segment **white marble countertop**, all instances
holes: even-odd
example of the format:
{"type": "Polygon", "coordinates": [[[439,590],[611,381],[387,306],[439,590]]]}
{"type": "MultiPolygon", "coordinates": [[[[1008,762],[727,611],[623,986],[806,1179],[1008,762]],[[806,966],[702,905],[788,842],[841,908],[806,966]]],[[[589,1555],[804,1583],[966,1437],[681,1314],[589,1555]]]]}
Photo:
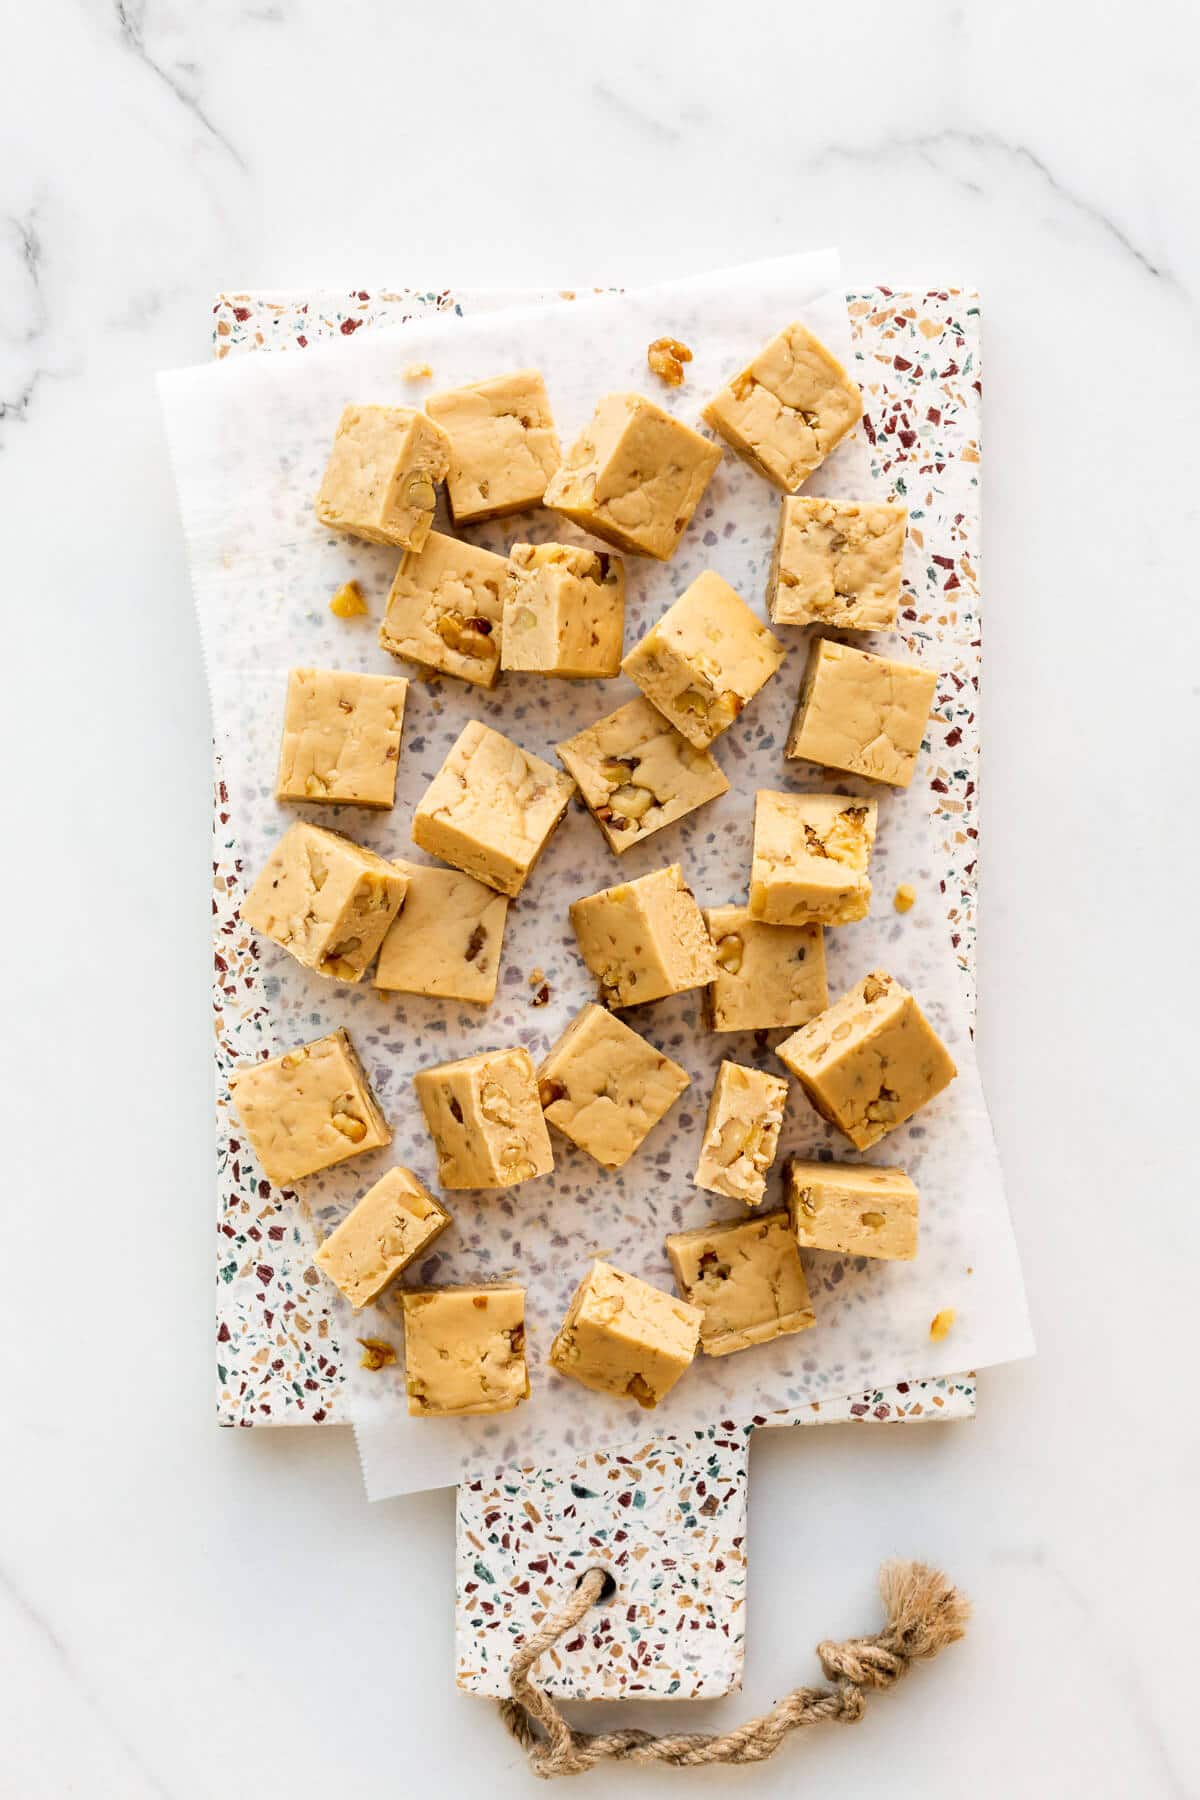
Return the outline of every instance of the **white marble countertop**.
{"type": "MultiPolygon", "coordinates": [[[[856,1733],[821,1736],[736,1779],[747,1792],[944,1797],[1188,1795],[1200,1788],[1190,1633],[1198,1463],[1191,1362],[1198,1219],[1189,1127],[1196,1067],[1190,941],[1197,861],[1188,778],[1197,763],[1197,599],[1183,561],[1195,534],[1196,329],[1200,250],[1193,186],[1197,22],[1185,4],[855,5],[818,30],[802,7],[616,3],[593,25],[572,7],[470,0],[425,9],[302,0],[43,0],[8,14],[0,166],[0,544],[8,637],[4,718],[8,805],[4,1402],[0,1530],[0,1789],[18,1799],[414,1794],[430,1783],[518,1796],[534,1783],[487,1707],[451,1685],[453,1502],[448,1492],[367,1508],[349,1433],[219,1433],[211,1400],[206,697],[151,375],[207,354],[206,309],[217,287],[372,282],[563,284],[645,279],[826,242],[840,243],[850,281],[969,280],[986,297],[987,537],[981,1052],[1039,1331],[1040,1359],[985,1378],[977,1424],[943,1431],[766,1433],[754,1451],[747,1691],[685,1720],[732,1722],[816,1671],[814,1641],[872,1626],[874,1565],[893,1552],[936,1559],[975,1599],[968,1641],[876,1705],[856,1733]]],[[[721,1776],[589,1776],[588,1794],[664,1793],[721,1776]]]]}

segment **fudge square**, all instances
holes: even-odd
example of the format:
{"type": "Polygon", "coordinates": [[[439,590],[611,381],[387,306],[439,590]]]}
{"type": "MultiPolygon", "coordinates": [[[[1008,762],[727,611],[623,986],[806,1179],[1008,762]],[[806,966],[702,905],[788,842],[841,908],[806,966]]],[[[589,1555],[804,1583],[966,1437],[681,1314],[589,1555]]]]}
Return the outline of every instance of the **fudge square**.
{"type": "Polygon", "coordinates": [[[399,1165],[389,1171],[364,1194],[344,1220],[324,1239],[313,1259],[356,1310],[375,1300],[389,1283],[435,1240],[450,1222],[450,1216],[411,1171],[399,1165]]]}
{"type": "Polygon", "coordinates": [[[858,502],[802,496],[784,497],[768,586],[768,609],[775,624],[806,625],[815,622],[850,630],[893,629],[898,617],[907,509],[890,503],[858,502]]]}
{"type": "Polygon", "coordinates": [[[713,1031],[768,1030],[805,1024],[828,1006],[824,937],[821,925],[810,923],[794,927],[764,924],[754,919],[746,907],[731,905],[705,910],[704,917],[715,948],[717,973],[705,992],[705,1022],[713,1031]]]}
{"type": "Polygon", "coordinates": [[[776,335],[703,409],[703,419],[764,477],[786,493],[796,490],[853,428],[863,411],[859,388],[825,346],[799,322],[793,322],[776,335]]]}
{"type": "Polygon", "coordinates": [[[919,1190],[900,1168],[810,1162],[794,1158],[785,1165],[785,1193],[793,1230],[799,1245],[849,1255],[895,1260],[911,1260],[917,1255],[919,1190]]]}
{"type": "Polygon", "coordinates": [[[823,793],[799,794],[760,790],[756,794],[749,908],[754,917],[771,924],[798,924],[809,920],[833,926],[855,921],[867,916],[872,891],[867,868],[876,833],[877,803],[823,793]]]}
{"type": "Polygon", "coordinates": [[[443,432],[424,413],[403,407],[349,405],[343,410],[316,502],[317,518],[328,528],[378,543],[419,550],[427,539],[433,519],[437,486],[445,480],[449,466],[449,444],[443,432]]]}
{"type": "Polygon", "coordinates": [[[405,895],[407,878],[394,864],[329,829],[300,821],[291,826],[276,846],[242,904],[241,915],[246,924],[279,944],[301,963],[319,973],[347,982],[358,982],[373,959],[405,895]]]}
{"type": "Polygon", "coordinates": [[[643,396],[632,392],[618,392],[602,397],[591,420],[546,488],[544,505],[563,514],[586,531],[631,553],[666,561],[673,554],[721,457],[721,449],[643,396]]]}
{"type": "Polygon", "coordinates": [[[533,545],[519,542],[510,549],[504,594],[501,659],[503,669],[529,671],[565,678],[610,678],[620,673],[624,625],[625,579],[623,562],[611,554],[555,543],[533,545]]]}
{"type": "Polygon", "coordinates": [[[413,1081],[439,1159],[439,1180],[444,1189],[498,1188],[511,1186],[553,1170],[553,1155],[539,1100],[537,1081],[531,1057],[523,1047],[490,1051],[418,1072],[413,1081]]]}
{"type": "Polygon", "coordinates": [[[580,793],[612,849],[617,854],[729,790],[729,783],[709,751],[694,748],[646,698],[639,696],[555,748],[560,761],[578,784],[580,793]]]}
{"type": "Polygon", "coordinates": [[[268,1061],[236,1067],[230,1075],[230,1100],[266,1176],[277,1185],[285,1185],[354,1156],[389,1144],[392,1136],[347,1033],[341,1029],[268,1061]]]}
{"type": "Polygon", "coordinates": [[[617,1169],[625,1164],[690,1083],[688,1073],[600,1005],[587,1004],[557,1040],[538,1070],[538,1093],[547,1120],[606,1169],[617,1169]]]}
{"type": "Polygon", "coordinates": [[[802,1027],[776,1047],[776,1053],[800,1083],[814,1108],[861,1150],[869,1148],[941,1092],[957,1074],[956,1066],[909,991],[889,974],[875,970],[816,1019],[802,1027]]]}
{"type": "Polygon", "coordinates": [[[812,1327],[815,1319],[795,1237],[786,1212],[780,1211],[708,1225],[666,1237],[666,1249],[681,1297],[701,1311],[700,1348],[708,1355],[723,1355],[812,1327]]]}
{"type": "Polygon", "coordinates": [[[486,688],[494,687],[500,666],[500,642],[506,558],[439,532],[431,532],[422,549],[405,554],[393,581],[379,633],[380,646],[397,657],[486,688]]]}
{"type": "Polygon", "coordinates": [[[487,520],[540,505],[548,481],[560,465],[560,447],[542,375],[537,370],[524,369],[429,397],[425,411],[445,433],[449,443],[448,501],[456,525],[487,520]]]}
{"type": "Polygon", "coordinates": [[[910,785],[937,684],[937,672],[869,653],[826,638],[817,638],[811,648],[785,750],[787,758],[806,760],[902,787],[910,785]]]}
{"type": "Polygon", "coordinates": [[[382,942],[373,983],[378,989],[486,1004],[494,999],[508,904],[506,897],[458,870],[397,861],[396,865],[409,882],[401,907],[382,942]]]}
{"type": "Polygon", "coordinates": [[[530,1390],[525,1356],[524,1289],[516,1284],[495,1284],[406,1290],[401,1296],[404,1320],[408,1414],[418,1417],[466,1415],[510,1411],[528,1396],[530,1390]]]}
{"type": "Polygon", "coordinates": [[[642,1408],[654,1408],[694,1360],[702,1317],[699,1309],[597,1259],[576,1290],[550,1352],[550,1366],[592,1390],[634,1398],[642,1408]]]}
{"type": "Polygon", "coordinates": [[[575,792],[575,782],[481,722],[472,720],[465,727],[415,811],[411,831],[413,841],[424,850],[510,897],[519,893],[575,792]]]}
{"type": "Polygon", "coordinates": [[[395,784],[408,683],[405,677],[310,669],[293,669],[289,674],[275,796],[281,802],[298,801],[389,808],[394,804],[395,784]]]}
{"type": "Polygon", "coordinates": [[[716,966],[712,943],[699,908],[678,863],[575,901],[570,906],[571,920],[584,961],[600,983],[600,998],[612,1010],[633,1006],[706,985],[713,977],[716,966]]]}
{"type": "Polygon", "coordinates": [[[694,1179],[697,1186],[757,1207],[765,1195],[767,1175],[777,1151],[788,1091],[785,1079],[726,1060],[721,1063],[710,1101],[703,1139],[694,1179]]]}
{"type": "Polygon", "coordinates": [[[710,570],[700,574],[626,657],[621,669],[692,745],[704,749],[738,717],[745,705],[780,667],[785,649],[727,582],[710,570]]]}

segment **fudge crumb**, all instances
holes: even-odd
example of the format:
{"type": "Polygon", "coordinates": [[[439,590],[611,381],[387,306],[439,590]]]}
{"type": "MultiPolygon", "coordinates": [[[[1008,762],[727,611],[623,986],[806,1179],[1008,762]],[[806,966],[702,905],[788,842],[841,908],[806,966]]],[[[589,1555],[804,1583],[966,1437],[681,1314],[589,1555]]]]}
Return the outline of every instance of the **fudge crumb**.
{"type": "Polygon", "coordinates": [[[916,899],[916,891],[910,883],[902,883],[896,888],[893,904],[896,911],[900,913],[905,913],[913,907],[916,899]]]}
{"type": "Polygon", "coordinates": [[[403,372],[403,379],[410,381],[415,381],[431,379],[433,372],[429,362],[413,362],[406,366],[403,372]]]}
{"type": "Polygon", "coordinates": [[[337,589],[329,604],[330,611],[336,616],[343,619],[364,615],[369,611],[359,583],[355,580],[350,580],[337,589]]]}
{"type": "Polygon", "coordinates": [[[684,364],[693,360],[693,353],[689,347],[678,340],[670,337],[663,337],[653,341],[647,349],[647,361],[651,370],[669,386],[681,386],[684,380],[684,364]]]}
{"type": "Polygon", "coordinates": [[[531,1000],[530,1004],[534,1007],[541,1007],[546,1005],[550,998],[550,994],[551,990],[547,984],[543,984],[538,990],[531,1000]]]}
{"type": "Polygon", "coordinates": [[[929,1337],[935,1341],[941,1341],[947,1337],[955,1322],[957,1312],[952,1307],[939,1311],[931,1322],[929,1329],[929,1337]]]}
{"type": "Polygon", "coordinates": [[[360,1360],[360,1366],[367,1370],[378,1371],[397,1362],[397,1352],[394,1346],[386,1340],[374,1338],[361,1338],[357,1340],[363,1348],[363,1354],[360,1360]]]}

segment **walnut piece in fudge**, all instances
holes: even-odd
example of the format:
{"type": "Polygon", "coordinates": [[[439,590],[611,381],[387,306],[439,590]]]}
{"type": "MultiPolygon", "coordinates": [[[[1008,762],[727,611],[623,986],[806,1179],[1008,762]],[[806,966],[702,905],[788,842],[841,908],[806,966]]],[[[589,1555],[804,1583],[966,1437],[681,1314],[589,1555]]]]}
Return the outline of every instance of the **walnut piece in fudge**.
{"type": "Polygon", "coordinates": [[[662,560],[671,558],[721,457],[719,448],[640,394],[620,391],[601,398],[593,417],[546,488],[544,504],[617,548],[662,560]]]}
{"type": "Polygon", "coordinates": [[[230,1075],[230,1100],[266,1176],[277,1185],[285,1185],[354,1156],[389,1144],[392,1136],[347,1033],[341,1029],[268,1061],[237,1066],[230,1075]]]}
{"type": "Polygon", "coordinates": [[[373,983],[379,989],[486,1004],[494,999],[508,905],[506,897],[458,870],[399,861],[395,865],[409,878],[404,900],[381,945],[373,983]]]}
{"type": "Polygon", "coordinates": [[[708,1028],[715,1031],[767,1030],[802,1025],[825,1010],[828,1004],[823,927],[812,923],[795,927],[768,925],[754,919],[747,908],[732,905],[704,910],[704,915],[715,949],[717,972],[706,991],[705,1015],[708,1028]]]}
{"type": "Polygon", "coordinates": [[[785,492],[795,492],[853,428],[863,411],[859,388],[825,346],[798,321],[778,333],[703,409],[703,420],[769,481],[785,492]]]}
{"type": "Polygon", "coordinates": [[[439,1159],[439,1181],[444,1189],[506,1188],[552,1171],[553,1155],[539,1099],[534,1065],[526,1049],[517,1047],[486,1052],[418,1072],[413,1081],[439,1159]]]}
{"type": "Polygon", "coordinates": [[[698,1309],[598,1259],[580,1283],[552,1345],[549,1360],[554,1369],[595,1391],[633,1397],[642,1408],[654,1408],[694,1360],[702,1315],[698,1309]]]}
{"type": "Polygon", "coordinates": [[[563,678],[609,678],[619,674],[624,630],[625,578],[622,560],[610,554],[557,543],[534,544],[513,544],[509,557],[504,592],[501,662],[505,670],[530,671],[563,678]]]}
{"type": "Polygon", "coordinates": [[[871,892],[868,865],[875,838],[877,803],[824,793],[798,794],[759,790],[756,797],[749,908],[753,916],[769,924],[798,924],[809,920],[832,926],[860,920],[868,914],[871,892]]]}
{"type": "Polygon", "coordinates": [[[324,1240],[314,1255],[315,1264],[330,1278],[356,1311],[376,1299],[397,1275],[417,1258],[450,1223],[450,1216],[411,1171],[399,1165],[389,1171],[364,1194],[351,1211],[324,1240]]]}
{"type": "Polygon", "coordinates": [[[320,974],[351,983],[359,981],[371,963],[405,895],[407,879],[398,867],[341,835],[304,821],[293,824],[276,846],[242,904],[241,915],[246,924],[279,944],[301,963],[320,974]]]}
{"type": "Polygon", "coordinates": [[[458,1416],[510,1411],[527,1398],[530,1390],[525,1356],[524,1289],[516,1284],[499,1284],[406,1290],[402,1296],[405,1333],[406,1383],[409,1415],[417,1417],[458,1416]]]}
{"type": "Polygon", "coordinates": [[[787,758],[802,759],[904,788],[911,782],[937,684],[936,671],[872,654],[823,637],[813,641],[785,750],[787,758]]]}
{"type": "Polygon", "coordinates": [[[350,405],[343,410],[316,502],[317,517],[328,528],[374,542],[419,550],[428,537],[434,513],[437,486],[445,480],[449,465],[449,444],[443,433],[424,413],[401,407],[350,405]]]}
{"type": "Polygon", "coordinates": [[[857,502],[802,496],[784,498],[768,584],[768,610],[774,624],[799,625],[818,623],[846,630],[893,630],[898,617],[907,510],[891,503],[857,502]]]}
{"type": "Polygon", "coordinates": [[[426,411],[449,439],[448,499],[457,527],[525,510],[540,505],[548,482],[560,465],[560,447],[542,375],[537,370],[525,369],[431,396],[426,402],[426,411]]]}
{"type": "Polygon", "coordinates": [[[703,1139],[694,1179],[697,1186],[757,1206],[765,1195],[767,1175],[777,1151],[788,1091],[785,1079],[726,1060],[721,1063],[710,1101],[703,1139]]]}
{"type": "Polygon", "coordinates": [[[390,654],[485,688],[494,687],[500,667],[503,586],[507,569],[506,558],[441,533],[432,532],[421,550],[405,555],[393,581],[378,641],[390,654]]]}
{"type": "Polygon", "coordinates": [[[275,789],[276,800],[391,808],[393,804],[408,681],[404,677],[295,668],[289,673],[282,742],[275,789]]]}
{"type": "Polygon", "coordinates": [[[646,698],[640,696],[556,747],[558,758],[577,782],[586,804],[616,854],[728,791],[729,783],[710,753],[694,748],[646,698]]]}
{"type": "Polygon", "coordinates": [[[745,705],[777,670],[785,654],[783,646],[727,583],[712,571],[702,572],[624,659],[621,669],[691,744],[703,750],[738,717],[745,705]]]}
{"type": "Polygon", "coordinates": [[[574,781],[477,720],[467,723],[414,813],[411,838],[422,849],[511,897],[519,893],[575,792],[574,781]]]}
{"type": "Polygon", "coordinates": [[[785,1194],[793,1228],[799,1245],[842,1254],[892,1260],[911,1260],[917,1255],[919,1190],[900,1168],[845,1165],[790,1159],[785,1168],[785,1194]]]}
{"type": "Polygon", "coordinates": [[[666,1249],[681,1296],[701,1311],[700,1348],[707,1355],[723,1355],[812,1327],[816,1323],[796,1241],[785,1211],[711,1224],[666,1237],[666,1249]]]}
{"type": "Polygon", "coordinates": [[[605,1168],[618,1169],[626,1163],[690,1083],[686,1072],[605,1008],[590,1003],[582,1009],[550,1051],[538,1070],[538,1091],[546,1119],[605,1168]]]}
{"type": "Polygon", "coordinates": [[[706,985],[715,976],[715,956],[703,917],[678,863],[571,903],[570,914],[582,957],[600,983],[600,999],[613,1010],[633,1006],[706,985]]]}

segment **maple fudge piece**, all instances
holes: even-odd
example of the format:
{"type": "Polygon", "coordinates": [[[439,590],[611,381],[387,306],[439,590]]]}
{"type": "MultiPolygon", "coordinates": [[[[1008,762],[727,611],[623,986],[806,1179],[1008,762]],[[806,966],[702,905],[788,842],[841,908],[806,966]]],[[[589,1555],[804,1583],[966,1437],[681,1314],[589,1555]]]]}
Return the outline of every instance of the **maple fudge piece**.
{"type": "Polygon", "coordinates": [[[449,444],[443,432],[424,413],[403,407],[349,405],[343,410],[316,502],[316,513],[322,525],[376,543],[418,550],[427,540],[434,515],[437,487],[446,477],[449,465],[449,444]]]}
{"type": "Polygon", "coordinates": [[[787,493],[796,490],[853,428],[863,411],[859,388],[826,347],[798,321],[783,328],[703,409],[703,419],[766,479],[787,493]]]}
{"type": "Polygon", "coordinates": [[[319,973],[347,982],[358,982],[373,959],[405,895],[407,879],[397,866],[340,834],[301,820],[290,827],[273,851],[240,907],[244,922],[280,945],[301,963],[319,973]]]}
{"type": "Polygon", "coordinates": [[[841,1130],[857,1149],[867,1149],[914,1114],[948,1085],[958,1070],[911,993],[889,974],[875,970],[818,1017],[776,1046],[776,1054],[799,1081],[815,1110],[841,1130]]]}
{"type": "Polygon", "coordinates": [[[393,1278],[411,1263],[450,1224],[450,1216],[411,1171],[399,1165],[389,1171],[364,1194],[351,1211],[319,1246],[313,1259],[357,1311],[378,1297],[393,1278]]]}
{"type": "Polygon", "coordinates": [[[445,1189],[505,1188],[552,1171],[553,1158],[532,1060],[522,1046],[486,1052],[418,1072],[413,1083],[438,1154],[440,1183],[445,1189]]]}
{"type": "Polygon", "coordinates": [[[704,917],[715,948],[717,972],[706,991],[705,1014],[709,1029],[717,1031],[762,1030],[798,1026],[817,1016],[828,1004],[823,928],[815,922],[794,927],[763,924],[752,917],[748,908],[732,905],[704,910],[704,917]]]}
{"type": "Polygon", "coordinates": [[[572,780],[478,720],[467,723],[413,815],[412,840],[426,851],[510,897],[518,894],[565,811],[576,786],[572,780]]]}
{"type": "Polygon", "coordinates": [[[730,784],[709,752],[693,747],[646,698],[640,696],[556,747],[558,758],[579,785],[580,792],[614,852],[619,853],[727,791],[730,784]]]}
{"type": "Polygon", "coordinates": [[[937,684],[937,672],[862,651],[825,637],[813,641],[785,749],[786,757],[802,759],[902,787],[910,784],[937,684]]]}
{"type": "Polygon", "coordinates": [[[694,1180],[698,1187],[758,1206],[765,1195],[767,1173],[776,1155],[787,1097],[787,1082],[779,1077],[726,1060],[721,1063],[710,1100],[704,1134],[694,1180]]]}
{"type": "Polygon", "coordinates": [[[702,915],[677,863],[571,903],[570,917],[584,961],[600,983],[600,997],[606,1006],[617,1010],[705,986],[715,975],[715,956],[702,915]]]}
{"type": "Polygon", "coordinates": [[[501,660],[503,669],[537,672],[564,678],[609,678],[620,673],[624,623],[625,578],[622,560],[610,554],[557,543],[515,544],[510,551],[504,593],[501,660]]]}
{"type": "Polygon", "coordinates": [[[270,1181],[283,1186],[358,1154],[388,1145],[392,1136],[347,1033],[341,1029],[267,1061],[235,1067],[230,1076],[230,1100],[261,1166],[270,1181]]]}
{"type": "Polygon", "coordinates": [[[620,391],[602,397],[591,420],[546,488],[544,504],[620,549],[665,561],[673,554],[722,455],[719,448],[642,395],[620,391]]]}
{"type": "Polygon", "coordinates": [[[642,1408],[654,1408],[694,1360],[702,1317],[698,1309],[597,1259],[576,1290],[550,1352],[550,1366],[592,1390],[634,1398],[642,1408]]]}
{"type": "Polygon", "coordinates": [[[607,1169],[621,1168],[689,1085],[688,1073],[600,1005],[587,1004],[549,1051],[538,1071],[538,1093],[547,1120],[607,1169]]]}
{"type": "Polygon", "coordinates": [[[778,1211],[752,1217],[714,1223],[666,1237],[666,1249],[682,1298],[701,1311],[700,1348],[707,1355],[723,1355],[812,1327],[816,1323],[796,1241],[786,1212],[778,1211]]]}
{"type": "Polygon", "coordinates": [[[769,924],[796,924],[809,921],[838,926],[867,916],[872,891],[867,868],[876,832],[877,803],[823,793],[799,794],[760,790],[756,796],[749,906],[753,916],[769,924]]]}
{"type": "Polygon", "coordinates": [[[510,1411],[528,1396],[530,1390],[525,1356],[524,1289],[516,1284],[495,1284],[406,1290],[402,1296],[405,1337],[406,1383],[409,1415],[419,1417],[474,1415],[510,1411]]]}
{"type": "Polygon", "coordinates": [[[695,746],[704,749],[738,717],[745,705],[777,670],[786,652],[731,586],[711,570],[701,573],[625,658],[621,667],[659,711],[695,746]]]}
{"type": "Polygon", "coordinates": [[[794,1232],[800,1246],[880,1259],[911,1260],[916,1256],[918,1235],[918,1189],[902,1170],[890,1167],[849,1166],[790,1159],[785,1168],[785,1194],[794,1232]]]}
{"type": "Polygon", "coordinates": [[[382,943],[373,981],[379,989],[487,1004],[494,999],[508,904],[505,896],[457,870],[397,861],[408,882],[403,902],[382,943]]]}
{"type": "Polygon", "coordinates": [[[421,549],[405,555],[393,580],[378,641],[390,654],[485,688],[494,687],[500,666],[500,642],[506,558],[439,532],[432,532],[421,549]]]}
{"type": "Polygon", "coordinates": [[[784,498],[768,584],[768,609],[773,623],[795,625],[821,623],[837,628],[862,631],[894,628],[898,619],[902,563],[907,517],[907,509],[890,503],[858,502],[801,496],[784,498]]]}
{"type": "Polygon", "coordinates": [[[282,741],[275,790],[276,800],[391,808],[393,802],[408,681],[403,677],[314,669],[294,669],[289,672],[282,741]]]}
{"type": "Polygon", "coordinates": [[[448,497],[455,525],[483,521],[540,505],[548,481],[560,465],[560,447],[542,375],[537,370],[524,369],[432,396],[426,402],[426,411],[449,439],[448,497]]]}

